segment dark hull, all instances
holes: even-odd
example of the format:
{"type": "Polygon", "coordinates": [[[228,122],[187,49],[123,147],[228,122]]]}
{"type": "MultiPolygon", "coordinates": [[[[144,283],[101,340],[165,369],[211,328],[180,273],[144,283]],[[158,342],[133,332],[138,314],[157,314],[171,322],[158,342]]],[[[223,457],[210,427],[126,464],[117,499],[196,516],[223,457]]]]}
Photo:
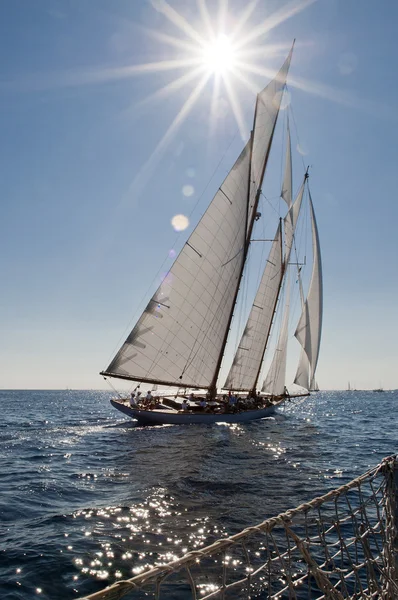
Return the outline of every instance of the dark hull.
{"type": "Polygon", "coordinates": [[[275,411],[275,407],[280,405],[283,401],[279,402],[278,404],[259,409],[247,410],[235,413],[185,412],[174,410],[149,410],[133,409],[127,404],[119,400],[111,399],[112,406],[126,415],[137,420],[139,424],[146,425],[152,425],[171,424],[175,425],[192,424],[236,423],[240,423],[265,418],[273,415],[275,411]]]}

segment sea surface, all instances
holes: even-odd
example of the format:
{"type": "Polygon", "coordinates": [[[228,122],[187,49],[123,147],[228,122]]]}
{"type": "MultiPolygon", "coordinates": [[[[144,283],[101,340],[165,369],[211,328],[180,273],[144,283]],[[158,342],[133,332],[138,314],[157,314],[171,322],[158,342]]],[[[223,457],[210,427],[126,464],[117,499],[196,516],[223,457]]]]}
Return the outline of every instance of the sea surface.
{"type": "Polygon", "coordinates": [[[383,458],[398,451],[398,391],[321,392],[289,403],[272,418],[239,425],[137,427],[109,405],[110,393],[92,391],[0,391],[0,460],[0,600],[30,600],[34,598],[66,600],[92,593],[121,578],[128,578],[156,560],[171,560],[194,548],[199,548],[227,534],[231,534],[341,485],[375,465],[383,458]]]}

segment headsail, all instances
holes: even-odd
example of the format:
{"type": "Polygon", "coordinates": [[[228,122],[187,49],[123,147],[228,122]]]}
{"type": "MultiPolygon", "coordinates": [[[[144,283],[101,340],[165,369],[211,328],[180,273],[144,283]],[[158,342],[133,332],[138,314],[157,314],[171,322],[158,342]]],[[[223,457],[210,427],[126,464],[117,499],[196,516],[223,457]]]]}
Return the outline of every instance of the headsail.
{"type": "Polygon", "coordinates": [[[250,161],[250,141],[244,149],[158,289],[149,302],[138,322],[109,366],[103,374],[124,378],[180,386],[205,388],[211,383],[227,325],[242,266],[246,236],[246,222],[250,161]]]}
{"type": "Polygon", "coordinates": [[[223,387],[227,389],[246,391],[252,391],[256,384],[277,301],[283,275],[282,236],[281,224],[279,225],[256,296],[237,350],[233,363],[223,387]]]}
{"type": "Polygon", "coordinates": [[[315,372],[318,360],[321,336],[323,299],[322,270],[321,257],[318,230],[313,205],[310,193],[309,194],[309,200],[312,228],[313,250],[313,267],[311,280],[308,294],[295,334],[296,337],[302,346],[309,363],[310,377],[306,372],[305,358],[302,354],[295,380],[295,383],[309,389],[311,380],[315,378],[315,372]],[[307,380],[307,385],[301,384],[304,373],[307,380]]]}
{"type": "Polygon", "coordinates": [[[301,350],[297,371],[295,376],[294,383],[307,390],[311,389],[310,388],[310,367],[309,363],[308,358],[303,348],[301,350]]]}
{"type": "MultiPolygon", "coordinates": [[[[290,307],[290,285],[287,281],[285,295],[285,303],[283,323],[278,341],[270,368],[262,387],[262,391],[274,395],[281,395],[284,391],[285,385],[287,354],[289,317],[290,307]]],[[[290,208],[284,220],[285,244],[285,253],[284,257],[285,271],[285,278],[288,279],[289,272],[288,267],[289,262],[294,239],[295,230],[300,212],[305,186],[307,176],[305,176],[301,187],[293,204],[290,208]]]]}
{"type": "Polygon", "coordinates": [[[286,284],[284,310],[282,325],[272,362],[265,380],[262,387],[262,392],[272,395],[283,395],[285,388],[287,354],[289,317],[290,307],[290,285],[289,272],[286,273],[286,284]]]}

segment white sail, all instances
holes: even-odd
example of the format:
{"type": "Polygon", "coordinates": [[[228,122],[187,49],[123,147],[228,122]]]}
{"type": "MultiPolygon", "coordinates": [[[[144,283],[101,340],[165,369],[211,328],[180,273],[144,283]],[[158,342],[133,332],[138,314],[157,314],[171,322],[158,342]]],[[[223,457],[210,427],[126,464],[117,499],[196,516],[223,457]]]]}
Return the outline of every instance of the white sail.
{"type": "MultiPolygon", "coordinates": [[[[262,387],[262,391],[270,394],[277,395],[283,394],[285,385],[286,368],[288,337],[288,333],[290,294],[290,286],[287,285],[287,293],[286,293],[284,318],[280,335],[270,368],[262,387]]],[[[285,244],[285,269],[286,277],[288,277],[288,265],[290,258],[294,237],[294,235],[302,203],[306,178],[303,183],[292,206],[290,208],[284,220],[285,244]]]]}
{"type": "Polygon", "coordinates": [[[310,391],[314,391],[315,392],[319,391],[319,386],[315,378],[312,378],[310,385],[310,391]]]}
{"type": "Polygon", "coordinates": [[[228,324],[243,264],[246,233],[251,142],[249,141],[163,281],[153,296],[136,325],[104,374],[118,377],[171,385],[206,388],[212,382],[228,324]]]}
{"type": "Polygon", "coordinates": [[[265,380],[262,387],[262,392],[272,395],[283,395],[285,388],[288,339],[289,314],[290,310],[290,280],[287,272],[286,277],[286,284],[284,310],[282,325],[272,362],[265,380]]]}
{"type": "Polygon", "coordinates": [[[286,148],[285,169],[284,176],[281,193],[281,197],[284,199],[290,209],[292,202],[292,167],[291,144],[290,129],[289,125],[289,121],[287,121],[287,144],[286,148]]]}
{"type": "Polygon", "coordinates": [[[309,363],[308,358],[303,348],[301,350],[297,371],[295,376],[294,383],[308,390],[309,390],[310,386],[310,372],[309,374],[310,367],[309,363]]]}
{"type": "Polygon", "coordinates": [[[293,204],[290,208],[284,220],[285,244],[285,260],[286,266],[289,261],[293,243],[295,230],[302,203],[305,185],[305,179],[302,185],[293,204]]]}
{"type": "Polygon", "coordinates": [[[263,177],[267,162],[276,123],[292,55],[292,48],[284,64],[274,79],[258,94],[257,99],[253,131],[253,141],[251,175],[251,184],[249,208],[249,224],[255,207],[257,194],[261,188],[263,177]]]}
{"type": "MultiPolygon", "coordinates": [[[[315,372],[318,360],[321,336],[322,322],[323,291],[322,280],[322,269],[320,248],[318,230],[311,196],[309,193],[309,199],[312,228],[313,250],[313,267],[309,290],[308,294],[295,334],[303,349],[309,362],[310,377],[306,375],[307,379],[307,385],[302,387],[309,389],[310,379],[315,378],[315,372]]],[[[303,385],[297,381],[300,368],[302,370],[305,363],[304,357],[302,362],[300,359],[299,368],[294,382],[303,385]]],[[[302,376],[298,378],[301,380],[302,376]]]]}
{"type": "Polygon", "coordinates": [[[279,226],[273,242],[264,272],[245,328],[224,386],[225,389],[229,389],[245,391],[252,391],[258,378],[265,348],[271,326],[283,274],[282,263],[282,237],[281,226],[279,226]]]}

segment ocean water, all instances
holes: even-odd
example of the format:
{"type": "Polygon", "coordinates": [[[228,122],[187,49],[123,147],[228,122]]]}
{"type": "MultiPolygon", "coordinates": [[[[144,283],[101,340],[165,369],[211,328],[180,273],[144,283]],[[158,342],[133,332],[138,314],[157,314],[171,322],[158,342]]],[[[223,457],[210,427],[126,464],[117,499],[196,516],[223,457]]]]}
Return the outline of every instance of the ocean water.
{"type": "Polygon", "coordinates": [[[2,600],[30,600],[34,598],[68,600],[99,590],[120,578],[132,577],[141,568],[159,559],[171,560],[194,548],[199,548],[226,534],[231,534],[341,485],[378,463],[383,457],[398,452],[398,392],[323,392],[289,403],[274,418],[240,425],[137,427],[109,405],[110,393],[90,391],[0,391],[0,408],[3,416],[0,425],[0,596],[2,600]]]}

